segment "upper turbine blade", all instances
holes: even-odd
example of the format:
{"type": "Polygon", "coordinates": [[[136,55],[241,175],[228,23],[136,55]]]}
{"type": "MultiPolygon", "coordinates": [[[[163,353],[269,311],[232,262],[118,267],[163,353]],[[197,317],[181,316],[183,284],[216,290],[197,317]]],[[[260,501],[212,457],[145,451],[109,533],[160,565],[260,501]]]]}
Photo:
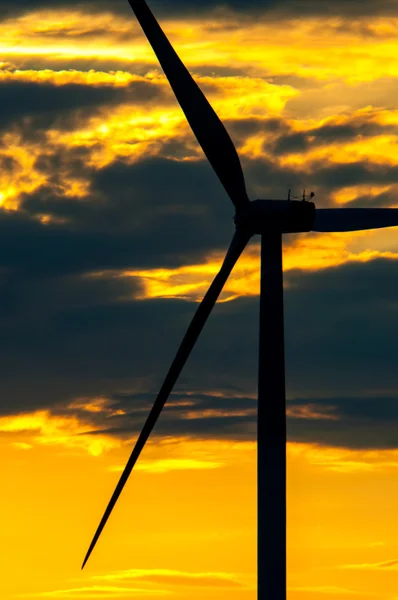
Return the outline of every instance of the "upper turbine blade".
{"type": "Polygon", "coordinates": [[[232,141],[224,126],[200,89],[176,53],[144,0],[128,0],[142,28],[158,59],[180,105],[198,141],[210,163],[237,209],[249,202],[246,190],[244,178],[238,154],[232,141]]]}
{"type": "Polygon", "coordinates": [[[97,529],[84,560],[82,567],[83,569],[94,547],[129,476],[160,414],[194,345],[198,338],[217,299],[235,264],[248,242],[250,235],[238,229],[233,238],[221,268],[198,307],[179,348],[154,404],[151,410],[114,492],[97,529]]]}
{"type": "Polygon", "coordinates": [[[339,232],[365,230],[398,226],[398,208],[333,208],[331,209],[316,209],[314,225],[312,230],[319,232],[339,232]]]}

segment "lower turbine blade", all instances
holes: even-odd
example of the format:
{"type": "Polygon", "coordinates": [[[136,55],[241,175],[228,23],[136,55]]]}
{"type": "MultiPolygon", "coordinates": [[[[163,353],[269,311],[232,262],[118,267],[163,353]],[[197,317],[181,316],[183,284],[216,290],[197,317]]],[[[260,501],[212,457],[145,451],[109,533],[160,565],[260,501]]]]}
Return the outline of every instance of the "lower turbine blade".
{"type": "Polygon", "coordinates": [[[174,386],[183,367],[199,336],[222,289],[239,257],[250,239],[251,235],[237,229],[220,270],[216,276],[198,308],[179,348],[172,364],[137,441],[98,527],[85,557],[82,567],[83,569],[94,547],[129,476],[174,386]]]}
{"type": "Polygon", "coordinates": [[[398,226],[398,208],[333,208],[331,209],[316,209],[314,225],[312,230],[319,232],[340,232],[366,230],[398,226]]]}

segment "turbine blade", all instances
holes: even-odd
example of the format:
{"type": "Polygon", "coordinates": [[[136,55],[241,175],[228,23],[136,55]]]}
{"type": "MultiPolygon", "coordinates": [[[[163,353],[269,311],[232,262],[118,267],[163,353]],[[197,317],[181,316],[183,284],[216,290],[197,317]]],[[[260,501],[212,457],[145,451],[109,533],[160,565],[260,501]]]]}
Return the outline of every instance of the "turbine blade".
{"type": "Polygon", "coordinates": [[[221,268],[198,307],[179,348],[154,404],[145,423],[107,507],[94,536],[84,560],[82,567],[83,569],[94,547],[129,476],[173,388],[183,367],[199,336],[222,289],[239,257],[247,244],[251,235],[240,230],[236,231],[221,268]]]}
{"type": "Polygon", "coordinates": [[[316,209],[314,225],[312,230],[319,232],[339,232],[365,230],[398,226],[398,208],[333,208],[331,209],[316,209]]]}
{"type": "Polygon", "coordinates": [[[198,142],[229,196],[237,209],[249,202],[246,190],[241,164],[235,147],[223,124],[194,80],[176,53],[148,6],[145,0],[128,0],[147,38],[151,45],[198,142]]]}

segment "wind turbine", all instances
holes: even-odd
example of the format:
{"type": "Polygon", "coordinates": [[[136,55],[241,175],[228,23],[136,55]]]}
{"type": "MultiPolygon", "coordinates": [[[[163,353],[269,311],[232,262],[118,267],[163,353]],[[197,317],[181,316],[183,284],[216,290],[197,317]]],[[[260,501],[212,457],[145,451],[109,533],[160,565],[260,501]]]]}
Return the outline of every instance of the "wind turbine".
{"type": "Polygon", "coordinates": [[[139,456],[176,382],[187,359],[205,324],[235,264],[252,236],[256,234],[261,235],[260,331],[258,383],[258,427],[257,431],[258,453],[258,600],[286,600],[286,426],[283,303],[282,234],[308,232],[342,232],[398,226],[398,209],[366,208],[316,209],[313,202],[290,200],[249,200],[238,154],[224,126],[176,53],[144,0],[128,0],[155,53],[195,136],[235,207],[235,232],[221,268],[199,306],[181,344],[93,538],[84,560],[82,569],[86,563],[139,456]]]}

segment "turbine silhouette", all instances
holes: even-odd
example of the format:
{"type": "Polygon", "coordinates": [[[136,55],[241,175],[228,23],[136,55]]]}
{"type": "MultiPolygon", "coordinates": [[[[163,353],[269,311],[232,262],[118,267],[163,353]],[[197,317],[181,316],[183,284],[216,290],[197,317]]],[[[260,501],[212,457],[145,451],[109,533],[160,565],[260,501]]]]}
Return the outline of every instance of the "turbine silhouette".
{"type": "Polygon", "coordinates": [[[258,600],[286,600],[286,432],[282,252],[282,235],[288,233],[309,232],[341,232],[398,226],[398,209],[316,209],[313,202],[293,200],[249,200],[238,154],[224,126],[176,53],[144,0],[128,0],[157,57],[180,105],[203,151],[235,206],[235,233],[220,270],[200,304],[185,335],[89,547],[82,566],[84,567],[136,462],[174,386],[188,357],[204,326],[235,264],[252,236],[256,234],[261,235],[260,341],[259,348],[257,437],[258,449],[257,483],[258,493],[258,600]]]}

